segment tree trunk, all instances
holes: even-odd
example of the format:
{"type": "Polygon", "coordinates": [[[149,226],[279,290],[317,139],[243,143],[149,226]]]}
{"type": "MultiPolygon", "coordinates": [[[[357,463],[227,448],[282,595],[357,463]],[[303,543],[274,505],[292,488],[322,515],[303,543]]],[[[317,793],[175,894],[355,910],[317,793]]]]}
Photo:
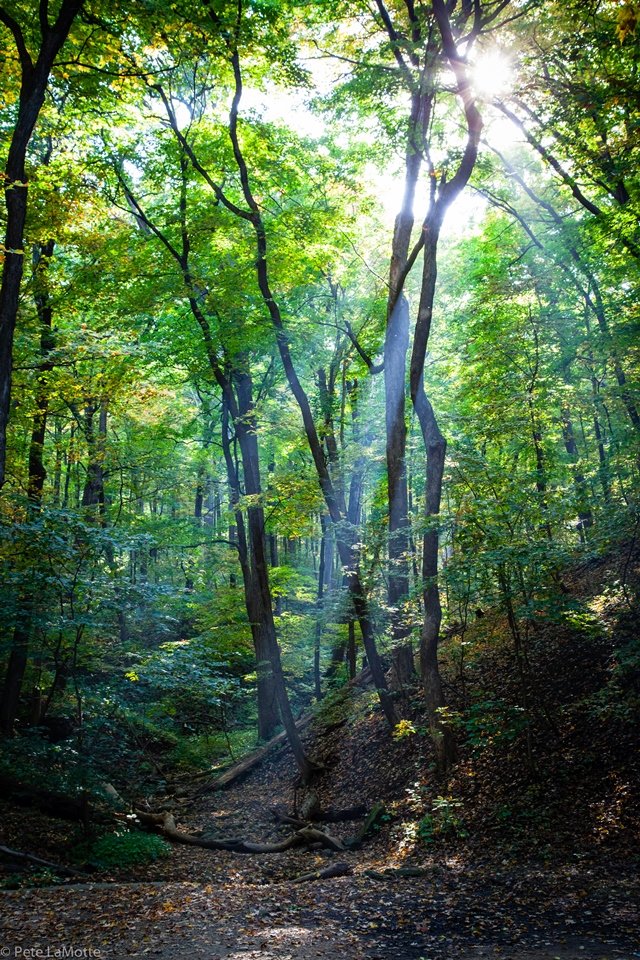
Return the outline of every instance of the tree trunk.
{"type": "MultiPolygon", "coordinates": [[[[53,367],[50,357],[55,344],[52,332],[52,308],[45,277],[46,268],[54,248],[54,241],[50,240],[44,245],[34,247],[33,256],[34,282],[34,297],[41,327],[39,371],[36,388],[35,407],[28,461],[28,474],[27,489],[30,513],[36,514],[40,511],[44,484],[46,477],[43,454],[49,403],[49,386],[47,375],[53,367]]],[[[24,674],[26,668],[31,627],[31,615],[34,599],[31,594],[24,597],[24,618],[22,623],[15,628],[12,646],[2,691],[0,711],[0,731],[6,736],[10,736],[16,719],[24,674]]]]}
{"type": "Polygon", "coordinates": [[[437,580],[438,568],[439,533],[436,519],[439,513],[446,448],[446,442],[439,429],[430,403],[423,390],[418,393],[416,406],[423,431],[427,453],[426,490],[425,494],[427,523],[431,522],[423,537],[423,595],[425,615],[421,635],[420,658],[422,680],[430,727],[439,769],[444,772],[450,769],[457,757],[456,745],[450,728],[444,723],[440,710],[446,706],[437,657],[437,648],[442,614],[437,580]]]}
{"type": "Polygon", "coordinates": [[[202,516],[205,493],[205,475],[204,468],[200,467],[198,471],[195,496],[194,511],[194,519],[198,520],[202,520],[202,516]]]}
{"type": "Polygon", "coordinates": [[[422,681],[432,737],[439,769],[444,773],[454,764],[457,754],[455,742],[450,728],[442,721],[441,710],[445,705],[444,696],[437,658],[437,648],[441,617],[441,608],[437,581],[439,536],[436,518],[439,514],[446,449],[446,442],[439,429],[431,404],[426,395],[423,383],[424,360],[430,332],[437,273],[437,247],[440,224],[436,221],[425,237],[422,288],[410,370],[411,397],[421,429],[426,451],[426,474],[425,511],[428,527],[423,538],[423,595],[425,615],[421,636],[420,659],[422,681]]]}
{"type": "Polygon", "coordinates": [[[256,659],[257,683],[258,734],[259,740],[271,740],[280,722],[274,681],[271,667],[269,643],[265,631],[261,626],[263,616],[259,591],[253,582],[253,578],[246,535],[244,516],[237,506],[239,499],[239,481],[231,451],[229,433],[229,415],[227,399],[223,396],[222,443],[232,501],[235,510],[236,530],[236,540],[243,579],[246,610],[250,622],[256,659]]]}
{"type": "Polygon", "coordinates": [[[260,621],[268,646],[275,691],[282,720],[302,779],[307,782],[317,767],[307,756],[297,729],[287,693],[274,621],[267,560],[264,511],[259,499],[262,492],[261,487],[256,423],[252,392],[252,382],[249,372],[234,372],[234,379],[238,400],[238,416],[235,425],[242,456],[246,495],[254,499],[247,509],[253,586],[256,593],[256,600],[260,602],[262,615],[260,621]]]}
{"type": "Polygon", "coordinates": [[[47,377],[54,365],[50,358],[55,342],[52,331],[52,314],[51,301],[43,274],[53,253],[54,241],[50,239],[46,244],[34,247],[33,254],[34,280],[34,297],[41,327],[40,342],[40,359],[35,402],[35,408],[28,463],[28,496],[31,503],[39,507],[41,502],[46,473],[43,454],[49,405],[50,388],[47,377]]]}
{"type": "Polygon", "coordinates": [[[2,22],[12,32],[21,64],[21,80],[18,113],[8,153],[4,179],[5,201],[7,214],[4,247],[5,255],[0,286],[0,489],[4,483],[5,477],[7,427],[10,413],[13,342],[24,263],[24,232],[27,210],[27,188],[25,162],[27,149],[44,100],[50,73],[56,57],[67,37],[73,21],[83,4],[83,0],[63,0],[53,27],[41,19],[42,41],[35,63],[31,61],[20,25],[3,11],[2,22]]]}
{"type": "Polygon", "coordinates": [[[13,636],[13,644],[8,663],[4,681],[0,706],[0,732],[5,736],[11,737],[13,729],[18,710],[21,690],[27,662],[29,631],[17,626],[13,636]]]}
{"type": "Polygon", "coordinates": [[[357,673],[356,658],[355,624],[353,618],[350,618],[348,622],[348,645],[347,650],[349,669],[349,675],[350,681],[354,679],[357,673]]]}
{"type": "Polygon", "coordinates": [[[409,531],[406,461],[405,385],[406,361],[409,339],[409,308],[405,296],[400,296],[387,323],[384,367],[386,402],[386,451],[389,516],[388,552],[389,556],[388,591],[388,601],[391,612],[393,644],[394,672],[402,686],[411,677],[411,657],[406,656],[406,639],[410,630],[402,611],[408,601],[409,587],[408,552],[409,548],[408,529],[409,531]]]}
{"type": "Polygon", "coordinates": [[[322,697],[320,666],[320,643],[322,631],[322,614],[324,585],[325,565],[326,521],[324,515],[321,516],[322,533],[320,547],[320,552],[318,576],[317,601],[317,615],[314,650],[314,675],[315,695],[318,702],[322,697]]]}
{"type": "Polygon", "coordinates": [[[610,489],[607,460],[604,444],[604,440],[598,414],[598,382],[595,376],[592,380],[593,412],[593,421],[599,460],[599,475],[605,502],[608,502],[610,498],[610,489]]]}
{"type": "MultiPolygon", "coordinates": [[[[579,468],[574,468],[573,473],[575,487],[578,498],[578,530],[581,540],[584,540],[584,531],[594,524],[591,511],[587,504],[587,493],[585,479],[579,468]]],[[[575,460],[579,460],[579,453],[573,431],[569,408],[565,406],[562,411],[562,429],[565,448],[568,454],[575,460]]]]}
{"type": "Polygon", "coordinates": [[[389,559],[388,588],[388,602],[391,612],[394,670],[401,684],[409,679],[406,668],[407,661],[405,640],[411,630],[402,615],[409,596],[409,573],[408,562],[409,540],[408,498],[406,464],[406,440],[407,432],[405,418],[406,363],[409,340],[409,306],[402,292],[403,276],[407,263],[414,220],[414,198],[422,161],[419,125],[431,108],[431,97],[413,93],[405,165],[405,182],[402,206],[395,220],[392,248],[384,355],[386,450],[389,515],[388,553],[389,559]]]}

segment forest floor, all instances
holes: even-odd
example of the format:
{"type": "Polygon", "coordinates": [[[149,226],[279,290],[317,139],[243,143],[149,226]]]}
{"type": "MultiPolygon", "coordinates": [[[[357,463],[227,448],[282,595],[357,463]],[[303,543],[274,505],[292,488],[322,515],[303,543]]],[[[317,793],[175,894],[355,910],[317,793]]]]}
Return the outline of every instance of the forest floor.
{"type": "MultiPolygon", "coordinates": [[[[494,697],[485,709],[481,733],[472,732],[453,774],[444,782],[434,774],[429,738],[420,732],[420,702],[407,699],[404,712],[417,731],[400,739],[391,737],[370,690],[354,689],[347,699],[330,699],[304,737],[310,752],[326,769],[314,785],[322,809],[383,802],[387,811],[378,831],[358,849],[336,852],[293,849],[281,854],[248,855],[175,845],[169,857],[149,864],[98,872],[87,882],[0,892],[0,957],[78,956],[290,960],[406,960],[489,957],[519,960],[630,960],[640,956],[640,741],[637,726],[607,709],[613,637],[637,635],[637,621],[606,585],[616,582],[617,565],[603,563],[565,579],[571,591],[590,591],[605,629],[598,632],[574,626],[539,626],[530,646],[536,657],[537,701],[533,767],[521,732],[502,709],[502,727],[491,704],[518,701],[510,677],[508,644],[495,642],[505,625],[487,616],[476,624],[475,648],[485,650],[456,677],[451,673],[451,700],[454,706],[486,686],[494,697]],[[338,861],[349,864],[351,875],[297,884],[295,878],[338,861]],[[410,867],[422,873],[418,877],[383,872],[410,867]]],[[[182,830],[205,837],[268,841],[281,840],[292,828],[275,824],[272,808],[297,812],[305,794],[294,790],[297,770],[286,745],[225,791],[194,798],[165,798],[182,830]]],[[[78,839],[75,826],[3,802],[0,806],[0,843],[57,862],[71,862],[70,851],[78,839]]],[[[329,824],[331,835],[344,840],[356,833],[361,821],[329,824]]],[[[616,687],[616,704],[626,692],[616,687]]]]}

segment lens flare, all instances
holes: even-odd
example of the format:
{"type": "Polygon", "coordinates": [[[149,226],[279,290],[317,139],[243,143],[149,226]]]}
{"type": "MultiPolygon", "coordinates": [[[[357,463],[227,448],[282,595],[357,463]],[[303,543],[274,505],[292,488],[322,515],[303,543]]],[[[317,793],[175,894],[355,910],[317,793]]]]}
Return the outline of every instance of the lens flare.
{"type": "Polygon", "coordinates": [[[484,99],[490,99],[505,93],[511,84],[512,74],[512,64],[505,54],[498,50],[483,52],[472,66],[471,72],[473,84],[478,94],[484,99]]]}

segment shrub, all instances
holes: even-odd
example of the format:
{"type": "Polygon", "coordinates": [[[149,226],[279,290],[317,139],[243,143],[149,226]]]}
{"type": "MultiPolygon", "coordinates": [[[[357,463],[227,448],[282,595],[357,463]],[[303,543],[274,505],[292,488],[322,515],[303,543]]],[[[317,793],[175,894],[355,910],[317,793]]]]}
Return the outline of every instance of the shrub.
{"type": "Polygon", "coordinates": [[[138,832],[125,832],[121,833],[106,834],[92,843],[84,843],[75,848],[74,852],[76,859],[89,861],[97,864],[102,867],[121,867],[149,862],[161,858],[167,858],[170,853],[170,845],[157,836],[138,832]]]}

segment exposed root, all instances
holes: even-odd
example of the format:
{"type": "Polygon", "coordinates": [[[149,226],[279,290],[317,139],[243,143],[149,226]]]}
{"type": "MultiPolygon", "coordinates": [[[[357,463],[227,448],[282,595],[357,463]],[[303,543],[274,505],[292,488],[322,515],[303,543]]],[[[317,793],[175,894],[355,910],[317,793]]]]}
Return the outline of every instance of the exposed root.
{"type": "Polygon", "coordinates": [[[213,839],[203,839],[178,830],[173,814],[169,812],[157,814],[136,811],[137,818],[144,825],[153,827],[169,840],[173,842],[215,850],[224,850],[238,853],[255,854],[280,853],[295,847],[308,846],[319,843],[324,847],[334,851],[344,851],[344,847],[340,841],[326,833],[311,827],[305,826],[278,843],[256,843],[235,838],[217,840],[213,839]]]}

